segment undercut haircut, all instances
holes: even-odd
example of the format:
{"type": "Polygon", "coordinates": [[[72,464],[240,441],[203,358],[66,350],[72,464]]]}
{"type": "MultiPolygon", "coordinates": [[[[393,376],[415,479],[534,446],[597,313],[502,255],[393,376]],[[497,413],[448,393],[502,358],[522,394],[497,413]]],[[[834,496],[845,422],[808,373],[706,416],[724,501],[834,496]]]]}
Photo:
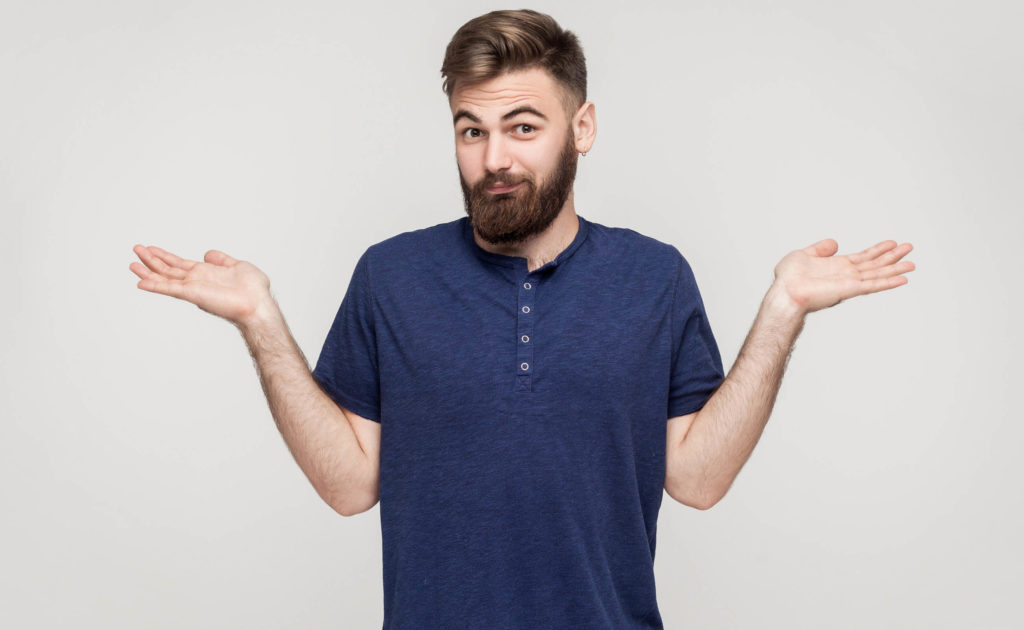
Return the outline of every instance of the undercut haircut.
{"type": "Polygon", "coordinates": [[[585,58],[577,36],[573,33],[560,27],[551,16],[530,9],[494,11],[472,19],[458,29],[447,46],[440,74],[444,79],[442,88],[450,101],[456,89],[486,81],[505,73],[540,67],[547,71],[562,88],[561,98],[569,117],[586,101],[587,76],[585,58]]]}

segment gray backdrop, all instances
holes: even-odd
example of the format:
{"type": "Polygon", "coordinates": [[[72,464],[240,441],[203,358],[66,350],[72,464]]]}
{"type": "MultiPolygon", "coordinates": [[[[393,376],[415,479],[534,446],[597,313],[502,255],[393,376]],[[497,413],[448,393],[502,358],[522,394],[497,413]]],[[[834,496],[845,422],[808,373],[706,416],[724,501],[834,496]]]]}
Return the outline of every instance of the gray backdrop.
{"type": "MultiPolygon", "coordinates": [[[[23,628],[375,628],[383,621],[379,509],[343,519],[321,501],[292,459],[274,426],[242,339],[231,325],[187,303],[136,289],[133,244],[153,244],[195,260],[214,247],[263,268],[301,348],[315,362],[359,254],[384,237],[462,217],[450,117],[438,75],[444,47],[459,24],[494,7],[486,3],[186,2],[3,2],[0,7],[0,268],[3,274],[2,379],[0,626],[23,628]]],[[[887,2],[551,3],[536,5],[579,35],[587,56],[599,129],[593,151],[581,162],[576,195],[580,215],[607,225],[629,227],[679,247],[695,271],[727,369],[731,366],[782,255],[830,236],[844,255],[888,238],[915,244],[910,284],[809,315],[764,436],[725,500],[705,512],[664,499],[655,566],[666,628],[1010,628],[1022,623],[1014,598],[1022,591],[1020,421],[1010,395],[1021,382],[1019,312],[1024,89],[1020,2],[887,2]]]]}

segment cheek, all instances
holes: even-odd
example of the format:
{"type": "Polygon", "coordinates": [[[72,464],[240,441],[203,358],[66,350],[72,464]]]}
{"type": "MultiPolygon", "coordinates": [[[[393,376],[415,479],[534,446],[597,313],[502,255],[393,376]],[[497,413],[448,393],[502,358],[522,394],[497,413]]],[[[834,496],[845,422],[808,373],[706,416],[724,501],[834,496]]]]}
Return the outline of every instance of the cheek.
{"type": "Polygon", "coordinates": [[[467,182],[472,183],[479,179],[482,172],[479,160],[475,158],[472,148],[456,148],[456,159],[459,170],[462,176],[467,182]]]}
{"type": "Polygon", "coordinates": [[[539,143],[530,143],[537,146],[531,146],[528,152],[523,155],[523,160],[526,167],[535,174],[540,176],[551,172],[556,167],[560,151],[560,146],[553,143],[546,143],[542,145],[539,143]]]}

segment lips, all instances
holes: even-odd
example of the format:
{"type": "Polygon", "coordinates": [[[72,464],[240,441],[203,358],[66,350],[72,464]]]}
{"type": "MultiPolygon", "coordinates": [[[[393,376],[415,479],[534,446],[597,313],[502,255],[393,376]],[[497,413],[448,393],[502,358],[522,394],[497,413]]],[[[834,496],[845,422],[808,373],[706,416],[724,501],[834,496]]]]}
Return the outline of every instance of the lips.
{"type": "Polygon", "coordinates": [[[487,189],[487,191],[496,194],[504,193],[509,192],[515,189],[520,186],[522,182],[515,184],[505,184],[500,182],[495,185],[487,189]]]}

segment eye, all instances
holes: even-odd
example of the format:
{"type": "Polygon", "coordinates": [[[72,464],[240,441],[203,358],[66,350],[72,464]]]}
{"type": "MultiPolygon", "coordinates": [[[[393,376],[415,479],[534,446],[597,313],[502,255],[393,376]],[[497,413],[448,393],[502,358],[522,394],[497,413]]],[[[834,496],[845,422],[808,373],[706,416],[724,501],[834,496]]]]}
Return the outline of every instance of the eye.
{"type": "Polygon", "coordinates": [[[522,128],[523,133],[529,134],[536,130],[530,124],[522,123],[518,125],[517,124],[517,128],[522,128]]]}
{"type": "Polygon", "coordinates": [[[467,128],[460,132],[460,134],[463,138],[468,139],[476,138],[480,136],[482,132],[476,128],[467,128]]]}

